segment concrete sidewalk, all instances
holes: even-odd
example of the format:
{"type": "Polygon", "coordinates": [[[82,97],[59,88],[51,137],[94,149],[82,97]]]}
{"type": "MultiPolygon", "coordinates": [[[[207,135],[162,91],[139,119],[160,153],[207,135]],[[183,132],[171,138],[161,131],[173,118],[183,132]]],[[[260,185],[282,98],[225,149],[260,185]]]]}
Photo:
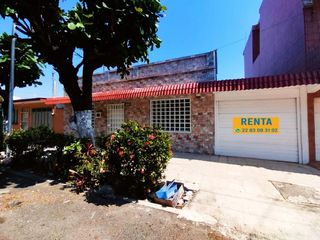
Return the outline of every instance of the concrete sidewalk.
{"type": "Polygon", "coordinates": [[[172,160],[166,172],[167,179],[177,179],[189,185],[197,184],[200,190],[189,206],[182,210],[196,212],[216,219],[218,223],[225,227],[236,231],[240,231],[259,239],[299,239],[320,240],[320,171],[307,166],[289,163],[227,157],[195,155],[189,154],[178,154],[172,160]]]}

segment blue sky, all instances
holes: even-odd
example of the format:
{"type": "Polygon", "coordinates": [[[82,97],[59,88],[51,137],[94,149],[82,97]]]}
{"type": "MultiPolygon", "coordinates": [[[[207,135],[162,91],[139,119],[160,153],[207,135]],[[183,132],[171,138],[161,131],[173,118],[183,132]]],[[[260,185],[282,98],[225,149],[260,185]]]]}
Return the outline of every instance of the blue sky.
{"type": "MultiPolygon", "coordinates": [[[[243,77],[244,73],[243,54],[243,50],[252,25],[258,22],[259,16],[259,10],[262,0],[248,0],[244,1],[232,0],[219,1],[215,0],[163,0],[162,2],[168,9],[165,16],[161,21],[159,25],[159,35],[163,42],[160,49],[156,49],[149,54],[151,62],[158,61],[200,53],[218,49],[218,79],[226,79],[243,77]]],[[[16,88],[14,94],[16,98],[49,97],[52,95],[52,69],[49,65],[45,70],[45,76],[41,78],[43,85],[39,87],[29,87],[21,89],[16,88]]],[[[11,22],[8,20],[0,20],[0,33],[5,31],[11,33],[11,22]]],[[[59,83],[57,94],[61,96],[63,93],[63,87],[59,83]]],[[[66,7],[70,8],[75,1],[65,2],[66,7]]]]}

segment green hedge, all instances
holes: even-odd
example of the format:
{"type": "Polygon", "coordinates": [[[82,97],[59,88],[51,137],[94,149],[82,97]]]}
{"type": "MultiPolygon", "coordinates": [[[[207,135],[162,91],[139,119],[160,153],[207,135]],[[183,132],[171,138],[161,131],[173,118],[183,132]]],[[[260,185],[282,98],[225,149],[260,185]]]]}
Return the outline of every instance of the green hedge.
{"type": "Polygon", "coordinates": [[[160,129],[142,126],[133,121],[129,121],[113,134],[106,137],[100,137],[98,142],[99,148],[95,148],[88,140],[77,140],[71,136],[55,133],[50,129],[46,127],[33,128],[28,130],[15,131],[4,140],[13,153],[13,167],[30,167],[46,173],[50,173],[64,181],[71,180],[73,185],[77,191],[83,191],[97,187],[107,182],[113,185],[114,190],[120,194],[142,198],[146,197],[149,192],[154,190],[163,179],[165,170],[172,155],[171,150],[171,143],[169,135],[160,129]]]}
{"type": "Polygon", "coordinates": [[[5,142],[8,146],[11,151],[13,161],[12,163],[13,167],[18,168],[27,168],[31,167],[39,170],[55,172],[54,168],[58,166],[59,161],[62,161],[63,154],[62,153],[64,146],[69,145],[73,142],[75,138],[70,135],[59,134],[55,133],[49,128],[44,126],[40,126],[40,127],[28,129],[29,130],[21,130],[15,131],[11,134],[6,137],[5,142]]]}

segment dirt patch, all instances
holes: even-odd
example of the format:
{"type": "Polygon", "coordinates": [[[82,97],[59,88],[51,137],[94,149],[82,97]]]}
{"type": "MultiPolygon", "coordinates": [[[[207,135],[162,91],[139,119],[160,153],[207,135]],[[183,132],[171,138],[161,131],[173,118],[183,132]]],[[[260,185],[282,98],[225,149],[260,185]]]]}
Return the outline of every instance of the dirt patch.
{"type": "Polygon", "coordinates": [[[11,240],[5,237],[1,236],[0,236],[0,240],[11,240]]]}
{"type": "Polygon", "coordinates": [[[0,240],[5,239],[25,240],[29,239],[68,240],[107,239],[115,240],[166,239],[174,239],[179,240],[192,239],[201,240],[208,239],[229,240],[215,229],[210,226],[195,223],[182,219],[178,219],[176,214],[141,206],[134,203],[121,203],[115,202],[105,205],[101,202],[87,203],[84,195],[79,195],[72,193],[68,190],[60,190],[60,185],[52,186],[45,184],[40,184],[7,194],[0,197],[0,210],[2,217],[6,219],[0,226],[1,235],[0,240]],[[12,201],[22,202],[19,206],[13,207],[9,207],[12,201]]]}
{"type": "Polygon", "coordinates": [[[320,207],[320,192],[315,189],[311,187],[303,186],[284,182],[270,181],[279,192],[285,200],[295,204],[311,205],[315,206],[320,207]]]}
{"type": "Polygon", "coordinates": [[[41,203],[54,203],[56,198],[56,197],[53,196],[49,194],[44,194],[40,191],[36,191],[24,190],[26,191],[22,191],[10,193],[3,195],[0,198],[0,212],[10,210],[14,208],[32,204],[36,203],[34,202],[41,203]]]}
{"type": "Polygon", "coordinates": [[[7,220],[5,218],[1,217],[0,218],[0,224],[2,224],[7,220]]]}

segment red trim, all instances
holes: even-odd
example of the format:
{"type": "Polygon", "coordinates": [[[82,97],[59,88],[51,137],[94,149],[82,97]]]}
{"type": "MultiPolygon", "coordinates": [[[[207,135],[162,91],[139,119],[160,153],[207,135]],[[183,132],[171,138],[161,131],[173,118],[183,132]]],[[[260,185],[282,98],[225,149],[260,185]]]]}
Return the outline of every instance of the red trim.
{"type": "MultiPolygon", "coordinates": [[[[139,88],[124,90],[118,90],[93,93],[93,101],[115,100],[120,99],[125,99],[156,96],[177,95],[181,95],[216,92],[233,91],[249,90],[273,88],[278,88],[303,85],[312,84],[320,84],[320,70],[317,71],[292,74],[288,74],[273,76],[239,79],[204,82],[198,82],[169,85],[159,86],[155,87],[139,88]]],[[[60,97],[56,98],[49,98],[44,100],[45,104],[49,105],[70,103],[70,99],[67,97],[60,97]]]]}

